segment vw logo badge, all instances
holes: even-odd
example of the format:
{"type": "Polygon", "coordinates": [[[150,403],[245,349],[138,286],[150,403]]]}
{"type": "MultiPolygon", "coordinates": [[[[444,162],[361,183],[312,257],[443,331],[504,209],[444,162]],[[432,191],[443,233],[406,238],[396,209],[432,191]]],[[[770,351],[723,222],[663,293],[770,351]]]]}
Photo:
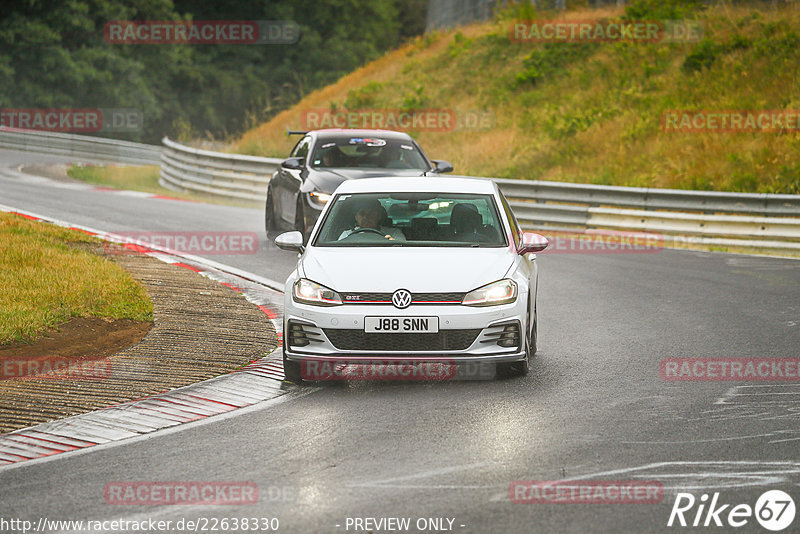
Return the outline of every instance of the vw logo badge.
{"type": "Polygon", "coordinates": [[[412,298],[411,293],[407,290],[403,289],[399,289],[393,293],[392,298],[392,302],[394,306],[400,309],[404,309],[408,307],[412,302],[412,298]]]}

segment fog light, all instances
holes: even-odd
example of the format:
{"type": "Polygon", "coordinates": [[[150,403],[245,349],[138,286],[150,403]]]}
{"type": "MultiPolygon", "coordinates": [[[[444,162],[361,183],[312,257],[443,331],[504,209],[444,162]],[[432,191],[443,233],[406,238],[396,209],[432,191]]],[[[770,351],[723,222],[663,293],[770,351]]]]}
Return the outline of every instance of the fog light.
{"type": "Polygon", "coordinates": [[[288,336],[287,334],[288,345],[292,347],[304,347],[308,345],[312,342],[322,342],[318,334],[305,328],[303,324],[290,321],[288,325],[288,336]]]}
{"type": "Polygon", "coordinates": [[[507,348],[519,346],[519,326],[515,324],[505,326],[503,332],[497,342],[498,345],[502,347],[507,348]]]}

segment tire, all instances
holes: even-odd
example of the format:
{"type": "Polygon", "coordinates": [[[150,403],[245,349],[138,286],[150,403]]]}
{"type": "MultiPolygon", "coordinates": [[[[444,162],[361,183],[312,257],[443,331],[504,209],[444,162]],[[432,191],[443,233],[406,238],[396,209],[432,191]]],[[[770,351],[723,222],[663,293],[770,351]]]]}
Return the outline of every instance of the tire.
{"type": "Polygon", "coordinates": [[[285,380],[293,383],[297,385],[302,385],[303,381],[301,373],[301,364],[302,363],[288,360],[284,357],[283,363],[284,369],[285,380]]]}
{"type": "Polygon", "coordinates": [[[498,363],[496,368],[497,376],[500,378],[510,378],[528,375],[530,368],[530,355],[526,353],[525,357],[526,358],[520,361],[503,363],[498,363]]]}
{"type": "Polygon", "coordinates": [[[514,362],[502,363],[497,363],[496,368],[497,376],[501,378],[509,378],[523,376],[527,375],[530,370],[530,361],[536,352],[536,339],[537,335],[536,320],[536,315],[534,311],[534,320],[530,329],[526,332],[524,344],[525,346],[525,356],[523,360],[514,362]]]}
{"type": "MultiPolygon", "coordinates": [[[[301,370],[301,363],[289,360],[286,357],[287,340],[284,334],[282,341],[283,365],[285,380],[286,381],[299,385],[303,385],[303,382],[301,370]]],[[[287,323],[284,323],[284,332],[286,332],[287,323]]]]}
{"type": "Polygon", "coordinates": [[[268,188],[267,195],[265,210],[265,230],[269,238],[270,232],[278,230],[275,220],[275,210],[273,201],[272,197],[271,188],[268,188]]]}

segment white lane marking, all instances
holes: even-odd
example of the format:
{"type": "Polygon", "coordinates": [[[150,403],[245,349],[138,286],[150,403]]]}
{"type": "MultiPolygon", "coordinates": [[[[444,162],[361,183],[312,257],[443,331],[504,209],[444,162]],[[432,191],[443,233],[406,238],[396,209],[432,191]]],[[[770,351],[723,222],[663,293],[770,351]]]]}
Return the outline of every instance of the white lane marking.
{"type": "MultiPolygon", "coordinates": [[[[657,462],[635,467],[629,467],[588,473],[584,475],[563,478],[564,481],[601,480],[624,476],[635,479],[662,481],[665,492],[674,492],[686,490],[705,491],[715,489],[737,489],[749,487],[765,487],[790,484],[797,485],[800,478],[800,462],[788,461],[745,461],[673,461],[657,462]],[[669,473],[670,469],[678,472],[669,473]]],[[[491,496],[491,502],[508,501],[508,490],[491,496]]]]}
{"type": "Polygon", "coordinates": [[[679,440],[663,440],[641,441],[621,441],[620,444],[679,444],[702,443],[708,443],[728,441],[762,438],[770,436],[774,434],[772,432],[768,433],[742,436],[725,437],[701,439],[679,440]]]}
{"type": "Polygon", "coordinates": [[[433,486],[408,486],[401,484],[394,484],[394,483],[411,480],[415,480],[463,471],[477,468],[490,466],[495,464],[485,462],[479,463],[446,467],[403,476],[370,481],[365,483],[355,484],[351,484],[350,487],[374,488],[379,487],[385,488],[412,487],[418,488],[425,487],[435,487],[433,486]]]}
{"type": "Polygon", "coordinates": [[[736,391],[737,386],[731,386],[726,392],[723,396],[717,399],[714,403],[716,405],[726,404],[727,399],[732,393],[736,391]]]}
{"type": "MultiPolygon", "coordinates": [[[[127,196],[143,198],[151,198],[155,196],[155,193],[150,193],[137,191],[127,190],[117,190],[115,191],[109,191],[117,194],[127,196]]],[[[103,189],[107,192],[108,190],[103,189]]]]}

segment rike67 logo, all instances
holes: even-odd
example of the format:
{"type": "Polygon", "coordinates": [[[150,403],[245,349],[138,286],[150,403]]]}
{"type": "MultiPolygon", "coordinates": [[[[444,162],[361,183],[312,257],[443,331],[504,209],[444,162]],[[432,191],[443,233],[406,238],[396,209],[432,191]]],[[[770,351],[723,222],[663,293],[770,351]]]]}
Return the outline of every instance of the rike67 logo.
{"type": "Polygon", "coordinates": [[[668,521],[667,526],[696,527],[728,527],[737,528],[747,525],[754,519],[765,529],[775,532],[781,531],[789,527],[794,522],[796,511],[795,504],[791,496],[780,490],[771,490],[762,494],[757,500],[754,507],[744,503],[735,505],[720,501],[720,492],[715,492],[709,501],[709,494],[702,494],[698,500],[692,493],[678,493],[668,521]]]}

